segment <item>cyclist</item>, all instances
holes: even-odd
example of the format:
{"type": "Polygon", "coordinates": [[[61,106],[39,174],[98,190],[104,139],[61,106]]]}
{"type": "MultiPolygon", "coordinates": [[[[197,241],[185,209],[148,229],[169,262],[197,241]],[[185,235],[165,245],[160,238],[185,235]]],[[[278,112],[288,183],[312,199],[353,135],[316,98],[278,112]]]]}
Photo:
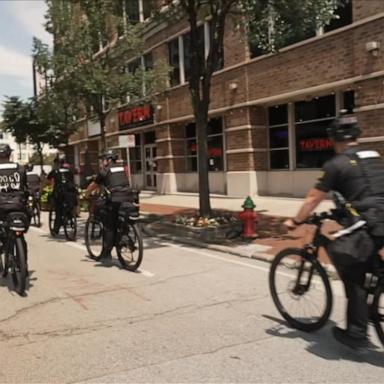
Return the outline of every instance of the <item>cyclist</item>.
{"type": "Polygon", "coordinates": [[[109,149],[98,157],[102,160],[102,168],[94,181],[90,183],[86,191],[86,197],[90,196],[92,192],[100,186],[104,187],[109,194],[106,204],[106,213],[103,222],[104,227],[103,238],[103,250],[99,259],[109,264],[112,259],[111,252],[114,246],[118,216],[118,211],[121,204],[122,203],[128,200],[129,193],[130,191],[128,178],[125,169],[122,165],[117,164],[118,155],[109,149]]]}
{"type": "Polygon", "coordinates": [[[67,164],[65,155],[61,154],[54,159],[54,169],[48,174],[47,179],[53,183],[53,203],[55,207],[55,216],[54,231],[57,235],[62,224],[63,208],[63,201],[68,202],[74,209],[77,204],[76,189],[74,182],[74,177],[73,173],[67,164]]]}
{"type": "MultiPolygon", "coordinates": [[[[374,151],[363,150],[357,143],[357,139],[361,132],[358,126],[356,116],[345,116],[335,119],[328,130],[329,136],[333,144],[336,155],[324,164],[322,174],[317,183],[308,193],[303,204],[294,218],[286,220],[285,224],[289,229],[293,229],[304,222],[321,201],[325,199],[328,192],[333,191],[337,192],[359,212],[354,214],[365,218],[364,213],[373,208],[384,213],[379,199],[375,200],[374,195],[384,195],[384,164],[378,152],[374,151]],[[371,188],[373,184],[375,191],[371,188]]],[[[336,340],[349,347],[359,350],[365,349],[369,344],[367,333],[368,316],[367,291],[364,286],[365,275],[371,266],[371,262],[347,262],[335,259],[334,263],[344,284],[347,298],[347,326],[345,330],[334,326],[333,333],[336,340]]],[[[375,242],[376,249],[371,258],[372,261],[383,244],[384,226],[378,222],[375,229],[369,233],[375,242]]]]}
{"type": "Polygon", "coordinates": [[[27,172],[26,174],[28,189],[30,193],[33,197],[37,197],[40,192],[41,188],[41,179],[39,175],[35,173],[33,173],[33,166],[32,164],[28,164],[26,168],[27,172]]]}
{"type": "MultiPolygon", "coordinates": [[[[26,172],[25,168],[16,163],[10,161],[10,157],[12,153],[12,150],[8,144],[1,143],[0,146],[0,215],[3,219],[10,211],[18,211],[27,213],[26,199],[27,193],[26,172]],[[6,209],[2,208],[6,205],[6,209]]],[[[6,272],[4,270],[3,276],[6,272]]]]}

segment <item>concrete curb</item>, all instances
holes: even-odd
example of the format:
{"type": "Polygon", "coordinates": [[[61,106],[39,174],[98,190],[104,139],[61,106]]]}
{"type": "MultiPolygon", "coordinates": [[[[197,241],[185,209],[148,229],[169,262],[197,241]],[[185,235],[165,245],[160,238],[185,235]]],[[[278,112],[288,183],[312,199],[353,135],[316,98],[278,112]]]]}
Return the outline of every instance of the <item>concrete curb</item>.
{"type": "MultiPolygon", "coordinates": [[[[142,223],[142,231],[149,236],[165,240],[188,245],[199,248],[203,248],[221,252],[244,258],[253,259],[269,263],[271,263],[275,256],[270,254],[260,252],[252,253],[244,251],[227,246],[223,245],[206,243],[202,242],[189,238],[176,236],[169,234],[158,234],[146,224],[142,223]]],[[[335,280],[339,280],[339,277],[333,265],[329,264],[322,264],[327,273],[330,278],[335,280]]],[[[148,215],[143,214],[144,217],[148,215]]]]}

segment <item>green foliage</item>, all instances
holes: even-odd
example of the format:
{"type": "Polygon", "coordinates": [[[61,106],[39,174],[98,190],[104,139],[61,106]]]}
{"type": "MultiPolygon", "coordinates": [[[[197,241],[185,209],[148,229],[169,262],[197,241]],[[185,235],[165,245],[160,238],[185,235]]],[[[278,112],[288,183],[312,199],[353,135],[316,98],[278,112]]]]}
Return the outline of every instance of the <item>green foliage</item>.
{"type": "Polygon", "coordinates": [[[150,93],[158,91],[165,82],[159,80],[159,75],[165,73],[163,77],[168,75],[163,65],[155,64],[154,68],[145,71],[139,70],[134,73],[128,73],[123,69],[126,65],[127,59],[142,56],[143,45],[142,30],[143,26],[139,24],[131,24],[123,18],[120,0],[80,0],[76,1],[58,0],[47,0],[48,9],[46,29],[54,36],[55,47],[52,56],[52,66],[56,81],[64,83],[70,91],[69,93],[74,99],[82,102],[88,115],[96,114],[100,121],[103,141],[105,141],[104,133],[105,117],[105,106],[113,104],[130,96],[131,101],[148,97],[150,93]],[[124,36],[119,38],[118,30],[124,30],[124,36]]]}

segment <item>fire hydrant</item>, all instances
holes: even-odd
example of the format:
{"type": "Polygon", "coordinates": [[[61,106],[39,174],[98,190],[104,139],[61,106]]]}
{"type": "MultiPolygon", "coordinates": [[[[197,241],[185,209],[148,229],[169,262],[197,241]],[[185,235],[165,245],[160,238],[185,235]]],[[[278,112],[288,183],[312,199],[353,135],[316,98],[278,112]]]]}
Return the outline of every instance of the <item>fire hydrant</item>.
{"type": "Polygon", "coordinates": [[[243,210],[239,215],[240,220],[243,221],[243,232],[242,237],[247,238],[252,238],[256,236],[255,229],[255,222],[257,215],[255,211],[254,213],[254,209],[256,206],[250,196],[248,196],[245,200],[242,206],[243,210]]]}

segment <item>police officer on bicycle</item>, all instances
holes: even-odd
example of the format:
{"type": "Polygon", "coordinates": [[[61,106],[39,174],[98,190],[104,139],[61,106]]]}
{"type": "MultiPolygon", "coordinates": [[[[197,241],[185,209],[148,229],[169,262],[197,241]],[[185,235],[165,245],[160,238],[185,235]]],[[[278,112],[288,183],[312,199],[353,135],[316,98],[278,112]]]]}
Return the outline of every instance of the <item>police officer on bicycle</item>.
{"type": "Polygon", "coordinates": [[[123,165],[117,164],[118,155],[111,150],[107,150],[98,157],[102,160],[102,167],[99,173],[93,182],[91,182],[86,191],[86,196],[89,197],[94,190],[98,188],[98,186],[104,187],[107,194],[106,205],[106,213],[103,220],[104,229],[103,236],[103,249],[99,260],[109,263],[112,259],[111,252],[115,244],[115,240],[119,208],[121,204],[126,201],[130,191],[128,178],[123,165]]]}
{"type": "Polygon", "coordinates": [[[32,164],[28,164],[26,168],[27,172],[26,174],[28,189],[31,196],[36,197],[40,194],[41,186],[41,180],[40,176],[36,173],[33,172],[33,168],[34,168],[32,164]]]}
{"type": "Polygon", "coordinates": [[[285,224],[288,228],[292,229],[301,224],[307,219],[320,202],[326,198],[328,192],[332,191],[337,192],[348,202],[351,208],[359,217],[363,217],[368,223],[371,228],[369,232],[375,244],[375,250],[367,262],[337,259],[330,255],[340,276],[343,281],[347,298],[347,326],[345,330],[338,327],[333,328],[333,334],[337,341],[356,350],[364,350],[369,344],[367,333],[368,316],[367,291],[364,285],[366,272],[370,269],[379,249],[383,246],[384,224],[384,207],[379,195],[384,196],[384,163],[378,152],[371,150],[363,150],[356,141],[360,133],[356,117],[344,115],[334,121],[328,131],[329,136],[333,144],[336,156],[324,164],[322,174],[317,183],[308,193],[303,204],[294,218],[286,220],[285,224]],[[376,223],[370,223],[369,214],[373,209],[376,213],[376,223]]]}
{"type": "Polygon", "coordinates": [[[7,144],[0,143],[0,193],[16,191],[26,192],[26,170],[18,164],[10,161],[10,157],[12,153],[11,147],[7,144]]]}
{"type": "Polygon", "coordinates": [[[61,154],[54,159],[54,169],[48,174],[47,179],[53,182],[53,203],[55,207],[55,216],[54,231],[57,235],[62,224],[63,208],[63,202],[66,201],[70,203],[74,207],[77,205],[76,190],[74,182],[74,175],[71,169],[67,165],[66,159],[65,155],[61,154]]]}

